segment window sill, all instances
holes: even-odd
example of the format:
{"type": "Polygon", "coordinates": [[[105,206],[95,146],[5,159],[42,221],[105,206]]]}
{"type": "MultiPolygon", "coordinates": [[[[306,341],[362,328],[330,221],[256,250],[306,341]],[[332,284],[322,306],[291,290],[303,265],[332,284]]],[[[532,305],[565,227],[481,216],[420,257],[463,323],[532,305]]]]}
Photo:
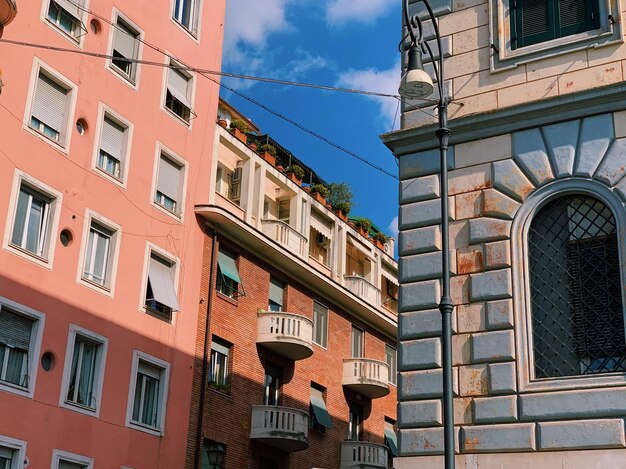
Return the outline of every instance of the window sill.
{"type": "Polygon", "coordinates": [[[164,433],[161,428],[145,425],[138,422],[130,421],[126,424],[129,428],[156,436],[163,436],[164,433]]]}
{"type": "Polygon", "coordinates": [[[194,41],[194,42],[199,43],[199,27],[195,34],[189,29],[184,25],[181,23],[176,19],[172,17],[170,17],[171,21],[181,30],[194,41]]]}
{"type": "Polygon", "coordinates": [[[539,392],[560,391],[602,387],[623,385],[626,384],[626,373],[605,373],[607,374],[589,375],[561,378],[551,378],[529,381],[520,383],[520,392],[539,392]]]}
{"type": "Polygon", "coordinates": [[[111,287],[106,285],[102,285],[92,281],[88,279],[81,275],[79,282],[80,284],[97,292],[105,295],[109,297],[113,297],[113,292],[111,287]]]}
{"type": "MultiPolygon", "coordinates": [[[[71,43],[80,49],[82,49],[82,38],[85,34],[76,37],[68,33],[61,28],[50,20],[47,15],[43,18],[43,22],[71,43]]],[[[82,24],[82,19],[78,17],[78,21],[82,24]]]]}
{"type": "Polygon", "coordinates": [[[183,222],[183,216],[181,211],[181,213],[177,213],[170,210],[158,203],[153,200],[152,199],[151,205],[155,208],[172,218],[181,223],[183,222]]]}
{"type": "Polygon", "coordinates": [[[98,418],[99,416],[99,410],[98,405],[96,408],[92,408],[68,401],[64,401],[59,405],[66,409],[86,415],[98,418]]]}
{"type": "MultiPolygon", "coordinates": [[[[163,105],[162,109],[169,115],[176,120],[179,124],[184,126],[187,130],[191,131],[191,117],[188,121],[183,118],[177,114],[167,107],[163,105]]],[[[190,109],[190,114],[194,111],[190,109]]]]}
{"type": "Polygon", "coordinates": [[[22,248],[10,243],[4,247],[9,251],[17,255],[38,265],[46,268],[50,270],[52,269],[51,263],[47,258],[38,256],[35,254],[22,248]]]}
{"type": "Polygon", "coordinates": [[[149,315],[155,318],[167,323],[171,325],[173,322],[173,312],[168,315],[167,314],[157,310],[144,305],[143,308],[144,312],[149,315]]]}
{"type": "Polygon", "coordinates": [[[234,305],[234,306],[238,306],[238,302],[236,299],[232,298],[221,292],[217,291],[216,292],[216,296],[234,305]]]}
{"type": "Polygon", "coordinates": [[[69,156],[69,149],[65,144],[65,142],[61,143],[58,141],[54,140],[40,132],[32,128],[30,125],[24,124],[24,129],[31,134],[37,138],[53,147],[56,150],[62,153],[66,156],[69,156]]]}
{"type": "Polygon", "coordinates": [[[34,389],[31,389],[20,386],[4,381],[0,381],[0,390],[32,399],[34,393],[34,389]]]}
{"type": "Polygon", "coordinates": [[[112,175],[106,171],[94,164],[93,168],[94,172],[105,179],[125,189],[126,189],[126,181],[121,178],[118,178],[112,175]]]}

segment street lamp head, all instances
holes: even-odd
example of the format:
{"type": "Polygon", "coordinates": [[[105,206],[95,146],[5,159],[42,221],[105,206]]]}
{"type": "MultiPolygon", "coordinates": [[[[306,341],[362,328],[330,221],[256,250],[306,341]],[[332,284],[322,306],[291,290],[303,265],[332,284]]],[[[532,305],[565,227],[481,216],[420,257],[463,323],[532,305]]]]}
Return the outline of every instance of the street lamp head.
{"type": "Polygon", "coordinates": [[[408,66],[407,71],[403,74],[398,91],[401,96],[408,99],[416,99],[428,97],[433,93],[434,87],[431,77],[423,69],[422,58],[418,45],[414,44],[410,48],[408,54],[408,66]]]}

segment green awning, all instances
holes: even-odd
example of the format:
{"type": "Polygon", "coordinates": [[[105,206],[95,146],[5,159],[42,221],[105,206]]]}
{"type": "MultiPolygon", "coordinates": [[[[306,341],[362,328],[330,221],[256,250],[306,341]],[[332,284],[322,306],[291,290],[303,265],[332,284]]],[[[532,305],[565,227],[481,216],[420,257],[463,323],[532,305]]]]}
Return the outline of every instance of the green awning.
{"type": "Polygon", "coordinates": [[[388,446],[393,456],[396,457],[398,456],[397,444],[397,440],[396,435],[392,427],[386,423],[385,426],[384,433],[386,440],[388,446]]]}
{"type": "Polygon", "coordinates": [[[223,275],[240,284],[241,282],[238,272],[234,257],[228,253],[220,250],[218,254],[218,265],[222,274],[223,275]]]}
{"type": "Polygon", "coordinates": [[[311,387],[311,405],[316,418],[319,424],[327,428],[332,428],[332,423],[325,404],[322,391],[311,387]]]}

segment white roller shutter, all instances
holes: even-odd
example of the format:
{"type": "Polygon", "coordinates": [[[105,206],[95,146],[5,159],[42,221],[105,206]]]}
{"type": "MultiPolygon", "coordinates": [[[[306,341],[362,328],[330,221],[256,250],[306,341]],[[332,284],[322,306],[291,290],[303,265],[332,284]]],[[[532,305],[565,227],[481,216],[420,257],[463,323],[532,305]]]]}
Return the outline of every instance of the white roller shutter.
{"type": "Polygon", "coordinates": [[[107,117],[104,117],[101,140],[101,149],[119,161],[122,160],[125,143],[125,128],[117,124],[107,117]]]}
{"type": "Polygon", "coordinates": [[[63,126],[66,104],[66,100],[68,91],[43,74],[39,73],[36,86],[32,109],[32,116],[39,120],[56,131],[60,133],[63,126]]]}
{"type": "Polygon", "coordinates": [[[179,198],[181,181],[181,167],[166,157],[162,155],[159,161],[157,190],[174,201],[179,202],[179,198]]]}

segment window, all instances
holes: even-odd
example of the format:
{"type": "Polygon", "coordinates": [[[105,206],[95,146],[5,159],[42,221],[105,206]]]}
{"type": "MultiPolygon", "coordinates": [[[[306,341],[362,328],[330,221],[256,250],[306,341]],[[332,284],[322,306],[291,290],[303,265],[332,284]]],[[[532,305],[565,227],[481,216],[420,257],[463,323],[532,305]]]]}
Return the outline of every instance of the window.
{"type": "Polygon", "coordinates": [[[147,311],[152,313],[159,318],[170,322],[174,311],[180,311],[176,290],[176,264],[175,262],[160,255],[151,250],[149,259],[148,274],[145,297],[145,307],[147,311]]]}
{"type": "Polygon", "coordinates": [[[27,184],[22,182],[20,186],[16,210],[11,239],[12,245],[41,258],[46,258],[50,240],[51,222],[52,219],[51,214],[54,204],[54,200],[48,194],[43,194],[27,184]]]}
{"type": "Polygon", "coordinates": [[[118,16],[113,28],[112,57],[110,64],[110,68],[132,83],[136,83],[137,67],[137,61],[139,58],[140,32],[127,21],[118,16]]]}
{"type": "Polygon", "coordinates": [[[18,462],[15,459],[15,450],[1,446],[0,447],[0,469],[11,469],[15,467],[14,462],[18,462]]]}
{"type": "Polygon", "coordinates": [[[384,429],[384,434],[385,444],[388,449],[388,458],[390,461],[394,457],[398,457],[397,443],[397,439],[396,434],[394,428],[396,421],[385,416],[384,429]]]}
{"type": "Polygon", "coordinates": [[[363,434],[363,423],[364,413],[363,408],[361,405],[354,403],[349,403],[348,436],[348,441],[362,441],[363,434]]]}
{"type": "Polygon", "coordinates": [[[70,461],[64,459],[60,459],[58,462],[58,469],[87,469],[88,466],[87,466],[83,464],[70,461]]]}
{"type": "Polygon", "coordinates": [[[54,450],[53,453],[52,465],[53,469],[93,469],[93,459],[87,457],[58,450],[54,450]]]}
{"type": "Polygon", "coordinates": [[[134,355],[133,366],[133,374],[131,379],[129,415],[128,424],[137,429],[162,433],[164,425],[166,394],[169,374],[169,364],[163,361],[136,351],[134,355]]]}
{"type": "Polygon", "coordinates": [[[323,347],[327,347],[328,325],[328,308],[314,301],[313,308],[313,341],[317,344],[323,347]]]}
{"type": "Polygon", "coordinates": [[[174,214],[181,215],[182,211],[183,177],[184,166],[161,152],[158,162],[157,181],[154,202],[174,214]]]}
{"type": "Polygon", "coordinates": [[[269,311],[278,312],[282,311],[283,306],[284,288],[284,283],[280,281],[273,277],[270,277],[269,296],[269,304],[268,309],[269,311]]]}
{"type": "Polygon", "coordinates": [[[280,395],[281,380],[282,370],[278,367],[269,363],[265,365],[264,390],[264,397],[263,404],[267,406],[276,406],[280,405],[281,396],[280,395]]]}
{"type": "Polygon", "coordinates": [[[189,124],[193,112],[191,103],[192,101],[192,91],[193,79],[190,74],[183,70],[183,66],[171,60],[167,72],[167,79],[165,103],[166,108],[185,122],[189,124]]]}
{"type": "Polygon", "coordinates": [[[311,390],[309,416],[310,414],[309,424],[309,428],[325,434],[326,428],[332,428],[332,423],[327,409],[324,395],[326,389],[314,383],[311,383],[311,390]]]}
{"type": "Polygon", "coordinates": [[[623,283],[620,273],[618,229],[612,212],[602,201],[587,195],[567,195],[548,201],[536,214],[530,225],[528,236],[528,254],[530,285],[534,378],[552,378],[626,371],[626,351],[624,331],[624,310],[622,302],[623,283]]]}
{"type": "Polygon", "coordinates": [[[104,365],[108,340],[104,337],[71,324],[66,358],[61,405],[92,414],[99,409],[104,372],[104,365]]]}
{"type": "Polygon", "coordinates": [[[110,288],[112,273],[112,267],[117,235],[116,231],[93,219],[90,222],[85,254],[82,279],[99,286],[110,288]]]}
{"type": "Polygon", "coordinates": [[[357,358],[362,358],[363,356],[364,334],[363,330],[353,325],[352,327],[351,342],[351,356],[357,358]]]}
{"type": "Polygon", "coordinates": [[[278,219],[288,224],[290,219],[290,207],[291,201],[288,199],[282,199],[277,201],[277,207],[278,219]]]}
{"type": "Polygon", "coordinates": [[[96,167],[110,176],[118,180],[122,180],[127,150],[129,127],[105,112],[102,125],[100,140],[100,145],[97,157],[96,167]]]}
{"type": "Polygon", "coordinates": [[[173,18],[193,35],[197,35],[200,12],[200,0],[175,0],[174,7],[173,18]]]}
{"type": "Polygon", "coordinates": [[[511,49],[522,47],[576,34],[595,29],[600,28],[598,0],[510,0],[511,22],[511,49]]]}
{"type": "Polygon", "coordinates": [[[7,437],[0,435],[0,469],[24,469],[23,461],[27,458],[25,454],[26,450],[26,442],[7,437]]]}
{"type": "Polygon", "coordinates": [[[245,294],[241,280],[238,272],[235,255],[224,248],[220,247],[218,255],[218,265],[216,283],[216,290],[220,293],[230,298],[236,299],[240,296],[244,296],[245,294]]]}
{"type": "Polygon", "coordinates": [[[229,373],[229,358],[232,345],[214,336],[213,337],[211,347],[211,353],[210,357],[211,363],[209,378],[209,385],[220,391],[228,391],[230,386],[229,373]]]}
{"type": "Polygon", "coordinates": [[[396,385],[397,377],[397,356],[396,349],[392,346],[385,344],[385,359],[388,366],[388,382],[392,384],[396,385]]]}
{"type": "Polygon", "coordinates": [[[83,15],[82,9],[84,4],[84,0],[49,0],[47,15],[47,20],[73,40],[78,43],[81,36],[85,34],[86,30],[81,19],[83,15]]]}
{"type": "Polygon", "coordinates": [[[40,70],[37,76],[29,120],[29,127],[41,135],[52,141],[64,146],[69,110],[69,99],[71,91],[71,87],[54,80],[47,74],[40,70]]]}

